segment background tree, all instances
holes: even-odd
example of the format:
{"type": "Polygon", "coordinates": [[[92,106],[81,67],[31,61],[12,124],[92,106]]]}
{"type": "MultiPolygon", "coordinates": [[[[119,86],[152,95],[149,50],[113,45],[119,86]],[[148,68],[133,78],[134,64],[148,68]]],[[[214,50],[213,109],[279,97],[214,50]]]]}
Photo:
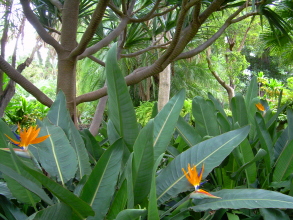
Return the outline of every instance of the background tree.
{"type": "MultiPolygon", "coordinates": [[[[127,85],[136,84],[149,77],[158,74],[174,61],[190,58],[200,53],[215,42],[225,31],[228,27],[249,17],[261,14],[269,18],[274,12],[268,9],[269,1],[245,2],[219,0],[209,1],[166,1],[160,0],[154,1],[112,1],[108,0],[102,1],[75,0],[55,1],[33,1],[34,6],[30,5],[30,0],[20,0],[25,16],[34,27],[41,38],[55,49],[57,56],[58,64],[57,91],[61,90],[65,93],[68,108],[72,118],[76,120],[76,105],[96,100],[106,95],[108,90],[104,87],[76,97],[77,61],[87,57],[103,66],[104,62],[94,55],[100,51],[108,48],[114,42],[118,42],[118,58],[125,59],[138,58],[147,52],[151,53],[160,47],[163,53],[153,62],[137,66],[125,78],[127,85]],[[171,41],[166,44],[153,45],[153,39],[158,35],[167,33],[161,25],[157,27],[154,21],[162,16],[167,16],[176,11],[176,16],[172,16],[168,23],[168,31],[171,35],[171,41]],[[203,33],[204,24],[223,12],[227,12],[227,17],[217,29],[207,35],[205,40],[197,41],[197,37],[203,33]],[[139,39],[140,44],[127,45],[130,29],[135,30],[141,30],[140,34],[144,33],[144,38],[139,39]],[[60,39],[53,37],[52,33],[60,34],[60,39]],[[34,12],[31,7],[35,7],[34,12]]],[[[0,68],[12,79],[18,83],[42,103],[48,106],[52,105],[52,100],[24,77],[2,57],[0,57],[0,68]]],[[[280,31],[286,32],[288,28],[280,16],[275,22],[281,21],[277,27],[281,27],[280,31]]],[[[271,23],[272,27],[277,24],[271,23]]]]}

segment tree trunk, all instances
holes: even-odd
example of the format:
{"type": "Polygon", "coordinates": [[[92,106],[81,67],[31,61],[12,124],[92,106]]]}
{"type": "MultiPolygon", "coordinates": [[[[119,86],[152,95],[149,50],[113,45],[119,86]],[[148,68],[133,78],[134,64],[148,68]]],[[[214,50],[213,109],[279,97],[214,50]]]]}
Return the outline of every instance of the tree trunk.
{"type": "Polygon", "coordinates": [[[158,101],[158,111],[160,111],[169,100],[170,95],[171,77],[171,65],[169,64],[159,75],[159,84],[158,101]]]}
{"type": "MultiPolygon", "coordinates": [[[[169,64],[159,75],[159,82],[158,101],[158,111],[160,111],[165,105],[169,100],[170,96],[171,78],[171,64],[169,64]]],[[[165,38],[166,36],[168,41],[171,40],[171,36],[170,32],[167,32],[165,36],[165,38]]],[[[159,45],[160,44],[166,43],[163,41],[165,40],[163,35],[159,41],[159,45]]]]}
{"type": "Polygon", "coordinates": [[[108,96],[103,96],[99,101],[95,114],[90,126],[89,130],[93,136],[95,136],[97,135],[103,118],[103,114],[105,109],[108,98],[108,96]]]}

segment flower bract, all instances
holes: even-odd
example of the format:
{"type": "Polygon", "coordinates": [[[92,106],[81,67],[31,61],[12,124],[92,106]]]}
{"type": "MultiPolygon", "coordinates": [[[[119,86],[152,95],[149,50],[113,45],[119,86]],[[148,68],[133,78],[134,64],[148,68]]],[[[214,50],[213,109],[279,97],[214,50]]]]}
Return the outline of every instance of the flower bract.
{"type": "Polygon", "coordinates": [[[27,129],[22,129],[21,130],[20,125],[18,125],[19,136],[20,140],[18,141],[16,141],[5,134],[8,139],[14,144],[18,146],[23,148],[25,150],[27,149],[28,145],[33,144],[37,144],[42,142],[47,139],[50,135],[46,135],[41,137],[37,137],[40,131],[40,128],[34,127],[32,126],[27,129]]]}
{"type": "Polygon", "coordinates": [[[199,199],[204,198],[220,198],[209,193],[204,190],[198,188],[204,183],[201,183],[202,177],[204,170],[204,165],[202,165],[202,167],[199,173],[198,173],[195,165],[194,164],[192,168],[189,163],[188,166],[188,171],[185,171],[185,170],[183,167],[182,170],[186,178],[189,182],[191,184],[195,187],[195,190],[192,194],[191,192],[190,198],[195,198],[199,199]]]}
{"type": "Polygon", "coordinates": [[[260,103],[258,103],[254,105],[259,109],[257,110],[264,111],[265,111],[265,107],[260,103]]]}

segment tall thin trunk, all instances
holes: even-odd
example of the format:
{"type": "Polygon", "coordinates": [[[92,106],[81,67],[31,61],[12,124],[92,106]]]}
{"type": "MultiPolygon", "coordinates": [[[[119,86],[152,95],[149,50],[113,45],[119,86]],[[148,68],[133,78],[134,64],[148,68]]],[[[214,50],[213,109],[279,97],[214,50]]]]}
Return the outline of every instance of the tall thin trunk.
{"type": "Polygon", "coordinates": [[[171,77],[171,65],[169,64],[159,75],[159,84],[158,101],[158,110],[160,111],[165,105],[169,100],[170,95],[171,77]]]}
{"type": "MultiPolygon", "coordinates": [[[[165,105],[169,100],[170,96],[171,80],[171,64],[169,64],[159,75],[159,82],[158,101],[158,111],[160,111],[165,105]]],[[[169,32],[167,32],[166,35],[168,42],[171,38],[171,36],[169,32]]],[[[165,43],[164,41],[164,37],[162,37],[159,42],[161,44],[165,43]]]]}

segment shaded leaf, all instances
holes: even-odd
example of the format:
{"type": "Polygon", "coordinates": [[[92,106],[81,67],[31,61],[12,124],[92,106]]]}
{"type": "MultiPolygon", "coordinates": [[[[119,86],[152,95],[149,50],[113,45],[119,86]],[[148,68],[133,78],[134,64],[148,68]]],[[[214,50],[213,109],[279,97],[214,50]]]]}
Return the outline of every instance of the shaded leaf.
{"type": "Polygon", "coordinates": [[[204,178],[229,155],[236,146],[242,142],[247,135],[249,131],[249,126],[232,131],[226,133],[207,140],[200,143],[185,151],[179,155],[164,168],[157,178],[157,193],[158,203],[160,204],[166,201],[180,193],[189,189],[190,185],[186,179],[182,171],[182,168],[187,168],[188,162],[192,165],[198,166],[205,165],[205,169],[203,174],[203,178],[204,178]]]}
{"type": "Polygon", "coordinates": [[[61,128],[54,125],[50,125],[47,123],[48,125],[41,124],[41,128],[40,135],[44,136],[45,135],[50,135],[45,141],[39,144],[29,146],[29,149],[33,147],[37,148],[39,156],[39,161],[44,169],[52,176],[57,178],[63,185],[70,179],[74,178],[77,168],[77,157],[75,152],[73,148],[70,144],[64,132],[61,128]]]}
{"type": "Polygon", "coordinates": [[[248,209],[265,208],[286,208],[293,209],[293,197],[282,194],[278,192],[271,191],[260,189],[225,189],[217,192],[213,192],[213,195],[223,198],[221,199],[214,199],[194,200],[195,206],[191,207],[194,211],[199,212],[199,211],[216,210],[223,208],[236,209],[240,209],[244,208],[248,209]]]}
{"type": "Polygon", "coordinates": [[[106,60],[106,75],[107,81],[108,101],[109,117],[119,134],[124,140],[126,144],[130,151],[132,151],[132,148],[138,134],[139,133],[138,126],[134,109],[127,87],[126,83],[117,62],[117,45],[115,44],[109,51],[106,60]]]}
{"type": "Polygon", "coordinates": [[[185,90],[182,90],[169,100],[169,101],[163,108],[156,116],[154,119],[154,161],[163,153],[165,152],[173,134],[178,118],[184,102],[185,96],[185,90]]]}
{"type": "Polygon", "coordinates": [[[114,194],[117,180],[120,169],[123,152],[123,141],[121,138],[117,141],[106,150],[97,163],[84,186],[81,192],[80,198],[86,202],[92,207],[95,212],[94,217],[90,217],[87,219],[96,219],[94,220],[103,219],[106,215],[109,208],[112,197],[114,194]]]}

